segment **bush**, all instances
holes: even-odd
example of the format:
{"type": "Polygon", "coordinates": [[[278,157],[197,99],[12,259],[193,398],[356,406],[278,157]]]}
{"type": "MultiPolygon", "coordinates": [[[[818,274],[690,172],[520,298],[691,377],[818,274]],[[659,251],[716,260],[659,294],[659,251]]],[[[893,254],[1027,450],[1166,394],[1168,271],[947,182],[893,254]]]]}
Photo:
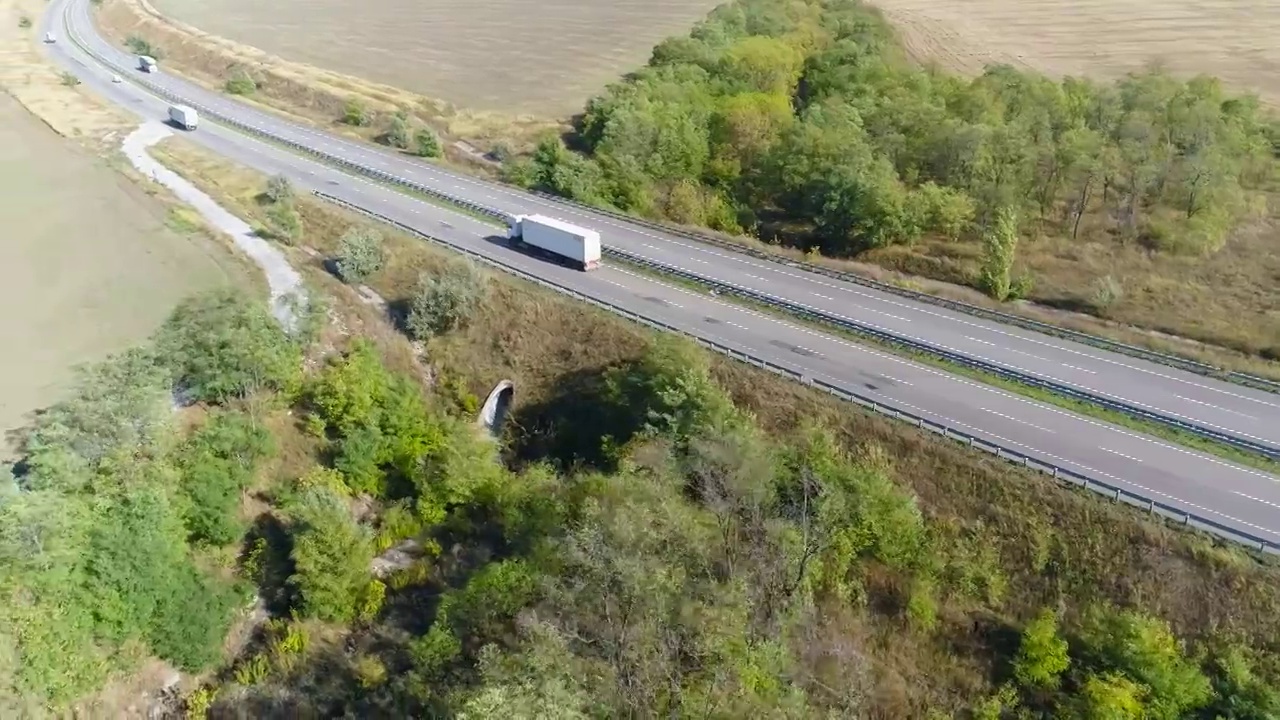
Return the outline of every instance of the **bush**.
{"type": "Polygon", "coordinates": [[[409,332],[416,339],[424,340],[449,332],[462,326],[483,301],[487,289],[485,276],[473,263],[464,260],[452,261],[439,275],[434,276],[424,273],[420,278],[416,291],[410,302],[410,308],[406,323],[409,332]]]}
{"type": "Polygon", "coordinates": [[[195,296],[178,305],[157,335],[156,343],[160,356],[172,370],[175,381],[198,401],[221,403],[263,391],[294,392],[301,380],[301,351],[262,303],[251,300],[233,290],[215,290],[195,296]]]}
{"type": "Polygon", "coordinates": [[[1023,687],[1035,689],[1055,689],[1059,683],[1060,677],[1070,664],[1067,642],[1059,636],[1057,618],[1053,611],[1046,608],[1024,628],[1020,646],[1014,662],[1014,676],[1023,687]]]}
{"type": "Polygon", "coordinates": [[[367,278],[380,270],[385,262],[385,255],[380,234],[375,229],[364,227],[354,227],[347,230],[339,240],[340,250],[336,265],[340,277],[349,284],[363,283],[367,278]]]}
{"type": "Polygon", "coordinates": [[[302,218],[298,211],[291,202],[279,202],[272,205],[267,211],[268,228],[271,235],[276,238],[290,244],[301,236],[302,230],[302,218]]]}
{"type": "Polygon", "coordinates": [[[440,157],[442,153],[442,149],[440,141],[435,132],[428,128],[421,128],[414,134],[415,152],[418,156],[434,158],[440,157]]]}
{"type": "Polygon", "coordinates": [[[1091,301],[1095,311],[1099,315],[1105,317],[1109,314],[1114,305],[1123,298],[1123,287],[1112,275],[1105,275],[1094,282],[1091,301]]]}
{"type": "Polygon", "coordinates": [[[75,87],[81,84],[81,81],[73,73],[64,71],[60,75],[61,84],[67,87],[75,87]]]}
{"type": "Polygon", "coordinates": [[[373,119],[372,115],[358,99],[352,98],[346,103],[341,121],[345,124],[356,127],[365,127],[371,124],[373,119]]]}
{"type": "Polygon", "coordinates": [[[133,52],[137,54],[151,57],[157,60],[162,59],[162,51],[143,37],[136,35],[130,35],[125,42],[126,46],[133,52]]]}
{"type": "Polygon", "coordinates": [[[26,29],[32,27],[32,20],[26,16],[22,16],[19,20],[18,24],[20,28],[26,29]]]}
{"type": "Polygon", "coordinates": [[[230,94],[244,96],[252,95],[257,89],[257,84],[245,69],[239,67],[232,74],[225,84],[225,90],[230,94]]]}
{"type": "Polygon", "coordinates": [[[413,134],[410,118],[402,112],[395,114],[392,118],[385,137],[385,142],[392,147],[406,149],[411,145],[413,134]]]}
{"type": "Polygon", "coordinates": [[[341,497],[325,489],[311,488],[300,494],[288,507],[293,545],[291,556],[296,570],[288,581],[295,592],[295,607],[301,616],[312,617],[331,622],[348,622],[355,618],[360,603],[367,589],[373,550],[367,531],[356,523],[341,497]]]}
{"type": "Polygon", "coordinates": [[[265,192],[265,196],[273,203],[290,203],[295,199],[295,195],[293,186],[291,182],[286,176],[277,174],[268,179],[265,192]]]}

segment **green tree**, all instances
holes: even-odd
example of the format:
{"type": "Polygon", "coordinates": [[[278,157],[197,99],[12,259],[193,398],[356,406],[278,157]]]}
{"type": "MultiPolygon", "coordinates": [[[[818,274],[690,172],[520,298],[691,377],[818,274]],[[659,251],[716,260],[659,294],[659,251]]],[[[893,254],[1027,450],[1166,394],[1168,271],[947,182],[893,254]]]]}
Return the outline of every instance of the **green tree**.
{"type": "Polygon", "coordinates": [[[385,138],[388,145],[401,149],[409,148],[413,140],[414,134],[412,124],[408,114],[398,111],[391,119],[385,138]]]}
{"type": "Polygon", "coordinates": [[[1103,676],[1090,676],[1085,679],[1075,701],[1075,715],[1082,720],[1139,720],[1146,717],[1143,702],[1144,692],[1142,687],[1122,675],[1111,674],[1103,676]]]}
{"type": "Polygon", "coordinates": [[[1055,613],[1047,607],[1024,628],[1021,643],[1013,665],[1015,678],[1023,687],[1050,690],[1057,688],[1062,674],[1070,665],[1067,642],[1058,635],[1058,621],[1055,613]]]}
{"type": "Polygon", "coordinates": [[[1118,611],[1104,606],[1092,610],[1081,633],[1082,644],[1092,665],[1121,674],[1146,688],[1145,709],[1147,717],[1165,720],[1174,720],[1205,706],[1212,697],[1212,688],[1209,680],[1186,655],[1165,621],[1130,610],[1118,611]]]}
{"type": "Polygon", "coordinates": [[[266,185],[265,196],[273,203],[281,203],[285,204],[290,203],[295,199],[295,192],[291,181],[285,175],[272,175],[268,180],[266,185]]]}
{"type": "Polygon", "coordinates": [[[414,146],[415,152],[418,156],[423,157],[436,158],[441,156],[443,152],[441,143],[437,134],[429,128],[419,128],[414,135],[414,146]]]}
{"type": "Polygon", "coordinates": [[[994,299],[1002,302],[1010,298],[1014,291],[1013,271],[1018,240],[1018,227],[1016,214],[1007,207],[997,212],[995,226],[985,234],[982,264],[979,282],[983,289],[994,299]]]}
{"type": "Polygon", "coordinates": [[[351,98],[345,103],[341,120],[345,124],[355,127],[365,127],[373,123],[373,115],[359,99],[355,98],[351,98]]]}
{"type": "Polygon", "coordinates": [[[224,88],[229,94],[245,96],[252,95],[257,89],[257,83],[247,71],[243,68],[237,68],[226,81],[224,88]]]}
{"type": "Polygon", "coordinates": [[[315,487],[304,490],[288,507],[293,547],[290,555],[296,569],[289,581],[296,594],[296,606],[301,615],[333,622],[349,622],[355,617],[362,594],[368,584],[373,553],[372,542],[368,532],[356,523],[342,498],[323,488],[315,487]]]}
{"type": "Polygon", "coordinates": [[[292,243],[300,237],[302,232],[302,217],[292,202],[277,202],[268,207],[266,212],[269,231],[274,237],[287,243],[292,243]]]}
{"type": "Polygon", "coordinates": [[[487,291],[487,279],[473,263],[463,260],[451,261],[438,275],[422,274],[409,304],[409,311],[406,323],[409,331],[413,337],[424,340],[447,333],[464,325],[472,314],[481,306],[487,291]]]}
{"type": "Polygon", "coordinates": [[[248,487],[257,463],[273,451],[273,438],[266,430],[244,414],[225,412],[214,413],[197,432],[179,449],[177,463],[182,479],[181,487],[186,499],[184,522],[192,541],[219,546],[227,545],[241,538],[246,528],[244,522],[239,519],[241,492],[248,487]]]}
{"type": "Polygon", "coordinates": [[[580,678],[573,673],[574,657],[567,644],[554,627],[544,623],[533,626],[523,631],[525,641],[518,653],[504,653],[495,645],[486,645],[480,653],[478,667],[481,679],[480,689],[465,701],[457,715],[460,720],[479,720],[496,717],[524,720],[552,717],[565,720],[586,720],[593,704],[580,678]]]}
{"type": "Polygon", "coordinates": [[[376,230],[366,227],[351,227],[339,238],[339,255],[336,261],[337,271],[344,281],[353,284],[360,284],[383,268],[386,258],[381,235],[376,230]]]}
{"type": "Polygon", "coordinates": [[[1265,677],[1256,671],[1254,661],[1242,647],[1229,646],[1213,659],[1211,676],[1214,689],[1214,699],[1203,712],[1203,716],[1226,720],[1243,720],[1255,718],[1270,720],[1280,717],[1280,685],[1272,678],[1265,677]]]}
{"type": "Polygon", "coordinates": [[[233,290],[214,290],[195,296],[179,304],[156,336],[156,345],[159,355],[172,370],[176,383],[196,400],[218,403],[264,391],[291,393],[299,387],[301,375],[301,350],[262,305],[233,290]]]}

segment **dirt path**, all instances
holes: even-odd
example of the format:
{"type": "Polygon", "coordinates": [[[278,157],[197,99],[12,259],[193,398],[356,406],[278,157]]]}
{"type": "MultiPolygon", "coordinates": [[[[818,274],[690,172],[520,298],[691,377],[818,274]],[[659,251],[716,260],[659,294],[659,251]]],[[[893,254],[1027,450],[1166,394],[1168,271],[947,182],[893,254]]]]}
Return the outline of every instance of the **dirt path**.
{"type": "Polygon", "coordinates": [[[162,165],[146,152],[147,148],[172,134],[165,125],[157,121],[150,121],[143,124],[126,138],[122,145],[122,151],[139,172],[166,187],[180,200],[191,206],[213,227],[231,236],[235,245],[261,268],[267,280],[273,315],[288,329],[293,330],[297,325],[296,300],[306,300],[300,275],[290,266],[282,252],[260,237],[250,225],[223,208],[210,197],[173,171],[162,165]]]}

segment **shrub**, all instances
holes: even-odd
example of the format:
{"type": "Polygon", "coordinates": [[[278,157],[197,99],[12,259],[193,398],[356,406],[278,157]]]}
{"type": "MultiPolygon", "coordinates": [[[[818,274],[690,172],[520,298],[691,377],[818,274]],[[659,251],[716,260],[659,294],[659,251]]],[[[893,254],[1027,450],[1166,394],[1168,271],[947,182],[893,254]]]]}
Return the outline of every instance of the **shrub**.
{"type": "Polygon", "coordinates": [[[368,533],[353,519],[342,498],[330,491],[313,488],[301,494],[288,508],[294,545],[291,555],[296,570],[289,581],[296,593],[296,609],[302,617],[314,617],[331,622],[347,622],[354,618],[368,582],[373,550],[368,533]]]}
{"type": "Polygon", "coordinates": [[[352,98],[346,103],[341,121],[345,124],[356,127],[365,127],[371,124],[372,120],[372,115],[358,99],[352,98]]]}
{"type": "Polygon", "coordinates": [[[64,71],[60,75],[61,84],[67,87],[75,87],[81,84],[81,81],[73,73],[64,71]]]}
{"type": "Polygon", "coordinates": [[[268,228],[272,236],[289,244],[300,237],[302,230],[302,217],[291,202],[280,202],[272,205],[267,212],[268,228]]]}
{"type": "Polygon", "coordinates": [[[1108,315],[1115,304],[1123,298],[1123,287],[1114,277],[1108,274],[1096,280],[1093,286],[1091,301],[1096,313],[1104,317],[1108,315]]]}
{"type": "Polygon", "coordinates": [[[133,52],[139,55],[149,56],[157,60],[162,59],[162,51],[143,37],[136,35],[130,35],[125,42],[126,46],[133,52]]]}
{"type": "Polygon", "coordinates": [[[19,20],[19,27],[24,29],[32,27],[32,20],[26,16],[22,16],[19,20]]]}
{"type": "Polygon", "coordinates": [[[257,89],[257,84],[245,69],[238,68],[225,83],[225,89],[229,94],[245,96],[253,94],[257,89]]]}
{"type": "Polygon", "coordinates": [[[435,132],[428,128],[422,128],[417,131],[414,136],[415,152],[418,156],[435,158],[440,157],[442,153],[442,149],[440,141],[435,132]]]}
{"type": "Polygon", "coordinates": [[[380,234],[371,228],[354,227],[347,230],[339,240],[339,256],[336,262],[338,273],[343,280],[350,284],[362,283],[370,276],[379,271],[385,263],[385,255],[380,234]]]}
{"type": "Polygon", "coordinates": [[[297,389],[301,376],[301,351],[261,303],[247,298],[233,290],[215,290],[189,298],[176,308],[157,335],[156,343],[159,354],[172,370],[176,382],[200,401],[220,403],[266,390],[290,393],[297,389]]]}
{"type": "Polygon", "coordinates": [[[392,117],[389,127],[385,136],[385,140],[387,144],[393,147],[401,149],[407,149],[410,145],[413,139],[413,131],[409,117],[401,111],[392,117]]]}
{"type": "Polygon", "coordinates": [[[286,176],[277,174],[271,177],[267,182],[265,193],[266,197],[273,203],[288,203],[294,200],[294,189],[292,183],[286,176]]]}
{"type": "Polygon", "coordinates": [[[414,338],[423,340],[446,333],[462,326],[482,302],[486,291],[486,279],[478,268],[470,261],[460,260],[450,263],[439,275],[433,276],[424,273],[420,278],[416,291],[410,302],[410,309],[406,322],[408,330],[414,338]]]}
{"type": "Polygon", "coordinates": [[[1039,689],[1053,689],[1057,687],[1061,674],[1069,667],[1068,643],[1058,635],[1058,621],[1052,610],[1046,608],[1024,628],[1020,646],[1014,661],[1014,676],[1023,687],[1039,689]]]}

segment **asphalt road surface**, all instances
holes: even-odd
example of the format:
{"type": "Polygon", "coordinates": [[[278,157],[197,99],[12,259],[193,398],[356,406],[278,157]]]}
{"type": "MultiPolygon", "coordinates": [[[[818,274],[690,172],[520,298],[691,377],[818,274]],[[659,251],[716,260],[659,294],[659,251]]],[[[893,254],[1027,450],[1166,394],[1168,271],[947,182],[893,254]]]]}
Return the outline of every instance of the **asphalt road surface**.
{"type": "MultiPolygon", "coordinates": [[[[499,239],[497,229],[466,214],[409,196],[206,121],[188,138],[223,156],[266,173],[286,175],[304,189],[318,189],[524,271],[812,377],[850,389],[1041,460],[1132,491],[1273,542],[1280,542],[1280,478],[1034,401],[700,293],[606,265],[596,272],[582,273],[512,251],[499,239]]],[[[171,90],[308,145],[509,212],[540,211],[598,227],[606,243],[678,267],[800,301],[850,315],[1033,372],[1054,372],[1053,377],[1134,400],[1141,398],[1201,419],[1250,431],[1247,436],[1280,437],[1280,402],[1273,396],[927,306],[791,268],[717,250],[461,176],[274,118],[165,74],[148,78],[164,82],[171,90]]],[[[134,57],[109,46],[92,28],[88,0],[53,0],[43,22],[60,40],[47,48],[52,58],[78,75],[86,87],[146,119],[165,118],[168,104],[131,83],[110,83],[111,71],[100,66],[70,40],[73,34],[99,54],[131,67],[134,57]]]]}
{"type": "MultiPolygon", "coordinates": [[[[1049,336],[988,321],[786,265],[752,258],[614,219],[608,216],[454,172],[365,143],[344,139],[317,129],[290,123],[219,93],[207,91],[162,71],[150,81],[253,126],[270,127],[276,134],[352,162],[399,176],[460,198],[509,213],[543,212],[600,230],[602,242],[634,254],[713,279],[781,297],[833,314],[846,316],[904,336],[1141,408],[1280,450],[1280,396],[1049,336]]],[[[93,31],[88,17],[89,3],[76,0],[80,37],[98,53],[132,68],[137,58],[109,44],[93,31]]]]}

